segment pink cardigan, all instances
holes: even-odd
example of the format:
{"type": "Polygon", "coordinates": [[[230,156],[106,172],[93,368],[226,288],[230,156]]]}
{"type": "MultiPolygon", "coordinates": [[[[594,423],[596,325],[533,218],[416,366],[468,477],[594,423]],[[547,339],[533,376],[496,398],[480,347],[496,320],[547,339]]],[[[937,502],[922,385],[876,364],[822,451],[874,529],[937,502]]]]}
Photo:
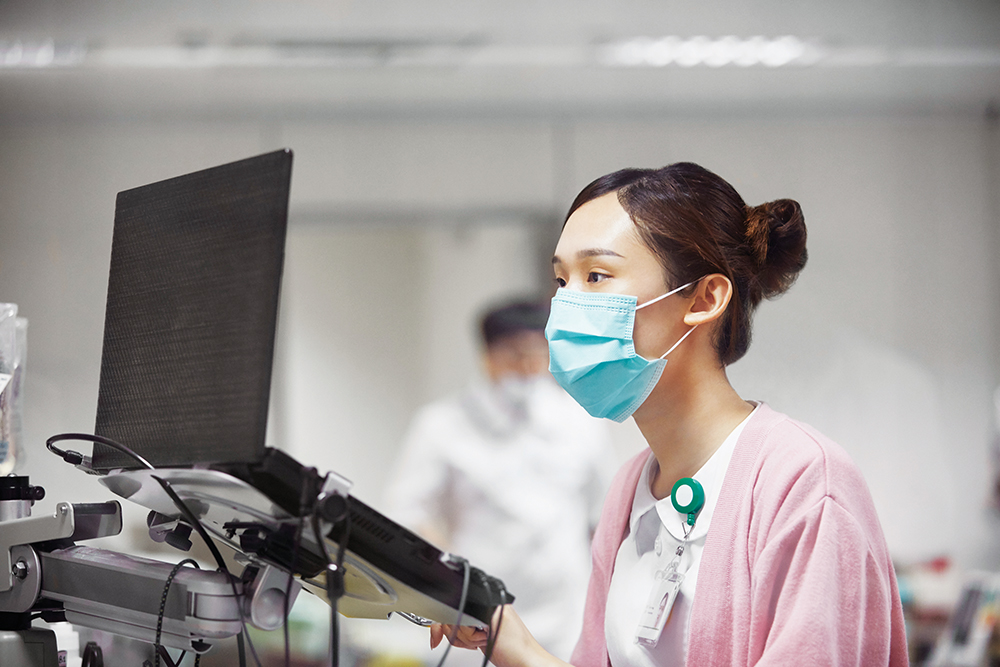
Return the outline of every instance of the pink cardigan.
{"type": "MultiPolygon", "coordinates": [[[[759,665],[823,665],[906,666],[908,661],[904,622],[894,571],[870,494],[858,469],[840,447],[811,428],[762,405],[741,434],[732,457],[706,539],[691,614],[687,665],[693,667],[759,665]]],[[[570,662],[577,667],[607,667],[610,663],[604,633],[606,599],[617,551],[627,531],[634,493],[643,464],[651,452],[646,451],[627,462],[618,473],[607,496],[592,547],[593,569],[588,591],[582,634],[570,662]]]]}

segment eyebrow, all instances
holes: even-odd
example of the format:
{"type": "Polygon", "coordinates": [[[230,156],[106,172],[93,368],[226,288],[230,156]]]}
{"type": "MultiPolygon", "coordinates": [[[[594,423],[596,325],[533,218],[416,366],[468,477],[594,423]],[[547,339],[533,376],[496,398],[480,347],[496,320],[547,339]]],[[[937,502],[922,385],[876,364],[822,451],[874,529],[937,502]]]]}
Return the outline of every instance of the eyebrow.
{"type": "MultiPolygon", "coordinates": [[[[591,248],[578,251],[576,255],[578,259],[600,256],[610,256],[624,258],[622,255],[612,250],[604,248],[591,248]]],[[[552,264],[558,264],[563,262],[557,255],[552,258],[552,264]]]]}

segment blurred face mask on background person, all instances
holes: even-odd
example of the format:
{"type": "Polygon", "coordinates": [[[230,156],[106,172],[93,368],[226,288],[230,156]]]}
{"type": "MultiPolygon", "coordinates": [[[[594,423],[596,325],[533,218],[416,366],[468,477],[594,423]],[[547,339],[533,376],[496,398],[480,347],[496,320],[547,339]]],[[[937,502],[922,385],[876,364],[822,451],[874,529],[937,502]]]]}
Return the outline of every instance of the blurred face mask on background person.
{"type": "Polygon", "coordinates": [[[500,438],[511,437],[530,424],[532,413],[532,404],[538,401],[541,384],[547,380],[544,376],[528,376],[516,374],[509,374],[484,383],[476,384],[462,396],[463,406],[472,420],[481,430],[500,438]]]}
{"type": "Polygon", "coordinates": [[[582,292],[560,288],[553,298],[545,335],[549,342],[550,371],[558,383],[592,416],[623,422],[643,403],[657,383],[666,364],[666,358],[696,327],[692,328],[658,359],[648,360],[635,353],[633,334],[636,311],[677,293],[699,281],[693,281],[637,306],[637,297],[620,294],[582,292]]]}
{"type": "Polygon", "coordinates": [[[542,378],[536,375],[530,376],[514,374],[501,377],[492,384],[497,397],[513,410],[526,413],[528,406],[537,387],[542,378]]]}

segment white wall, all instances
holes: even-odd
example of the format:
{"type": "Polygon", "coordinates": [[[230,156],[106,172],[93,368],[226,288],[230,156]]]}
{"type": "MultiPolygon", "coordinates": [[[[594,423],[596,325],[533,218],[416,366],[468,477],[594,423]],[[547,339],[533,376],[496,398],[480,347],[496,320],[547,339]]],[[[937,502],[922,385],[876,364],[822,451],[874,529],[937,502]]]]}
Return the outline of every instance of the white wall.
{"type": "Polygon", "coordinates": [[[275,439],[300,460],[325,470],[334,470],[352,480],[358,497],[377,504],[394,450],[413,410],[421,403],[458,388],[479,368],[473,321],[486,304],[509,295],[531,294],[537,282],[524,225],[497,224],[464,228],[433,226],[418,228],[301,225],[290,229],[280,327],[282,364],[276,396],[281,422],[275,439]]]}
{"type": "MultiPolygon", "coordinates": [[[[28,475],[50,489],[49,501],[104,498],[103,488],[41,451],[45,437],[59,431],[93,429],[114,196],[121,189],[286,145],[297,151],[272,415],[272,438],[307,463],[351,476],[362,499],[377,501],[382,476],[413,407],[456,386],[477,367],[469,319],[494,295],[548,288],[537,257],[547,254],[529,220],[561,213],[576,190],[594,177],[621,166],[655,166],[678,160],[698,161],[729,179],[750,203],[790,196],[802,202],[810,232],[810,264],[787,297],[761,306],[752,352],[730,373],[738,390],[817,426],[844,444],[866,472],[894,553],[901,561],[949,551],[965,565],[1000,567],[1000,527],[988,507],[992,388],[998,383],[1000,287],[993,259],[998,253],[997,132],[981,119],[942,116],[772,120],[344,121],[297,123],[166,124],[141,122],[100,125],[61,123],[0,126],[0,300],[16,301],[31,322],[27,394],[28,475]]],[[[617,430],[622,455],[640,446],[632,426],[617,430]]]]}

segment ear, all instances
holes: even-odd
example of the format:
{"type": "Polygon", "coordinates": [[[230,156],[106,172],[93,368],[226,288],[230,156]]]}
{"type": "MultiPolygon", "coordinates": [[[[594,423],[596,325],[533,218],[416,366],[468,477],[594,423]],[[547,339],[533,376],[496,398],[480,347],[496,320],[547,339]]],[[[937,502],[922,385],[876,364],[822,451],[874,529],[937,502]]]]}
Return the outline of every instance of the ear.
{"type": "Polygon", "coordinates": [[[685,325],[695,326],[713,322],[722,316],[733,294],[733,286],[731,282],[726,276],[717,273],[708,275],[700,280],[693,295],[689,299],[689,306],[684,318],[685,325]]]}

